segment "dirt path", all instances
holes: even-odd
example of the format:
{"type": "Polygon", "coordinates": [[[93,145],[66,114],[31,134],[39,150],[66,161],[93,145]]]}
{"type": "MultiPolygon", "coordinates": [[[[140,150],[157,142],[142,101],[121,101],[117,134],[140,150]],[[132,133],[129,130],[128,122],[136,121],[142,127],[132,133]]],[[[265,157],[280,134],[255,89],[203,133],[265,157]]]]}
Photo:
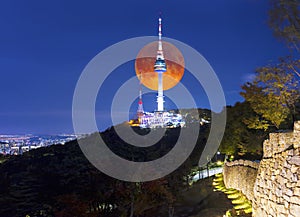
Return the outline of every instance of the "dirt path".
{"type": "Polygon", "coordinates": [[[223,192],[217,192],[213,191],[212,182],[212,178],[199,181],[199,183],[194,184],[194,186],[183,194],[181,199],[175,208],[175,217],[223,217],[227,210],[233,207],[230,200],[226,196],[223,192]]]}
{"type": "Polygon", "coordinates": [[[224,193],[220,192],[211,192],[208,197],[204,200],[200,207],[199,212],[198,211],[194,214],[196,215],[192,215],[189,217],[223,217],[227,210],[232,208],[233,207],[230,200],[228,199],[224,193]]]}

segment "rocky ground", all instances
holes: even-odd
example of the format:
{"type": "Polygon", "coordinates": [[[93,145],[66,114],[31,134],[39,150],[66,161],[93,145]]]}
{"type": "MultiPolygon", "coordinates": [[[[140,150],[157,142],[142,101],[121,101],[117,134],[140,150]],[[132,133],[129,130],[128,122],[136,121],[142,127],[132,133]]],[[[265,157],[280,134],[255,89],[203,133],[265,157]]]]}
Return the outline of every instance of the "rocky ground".
{"type": "Polygon", "coordinates": [[[232,205],[230,200],[228,200],[225,194],[221,192],[211,192],[208,197],[204,200],[200,207],[200,210],[197,214],[189,216],[192,217],[223,217],[223,216],[226,212],[228,210],[232,208],[232,205]]]}
{"type": "Polygon", "coordinates": [[[223,192],[217,192],[213,191],[212,182],[212,178],[202,180],[192,186],[188,191],[184,192],[181,199],[175,208],[175,217],[223,217],[227,210],[231,209],[233,207],[230,200],[226,196],[223,192]]]}

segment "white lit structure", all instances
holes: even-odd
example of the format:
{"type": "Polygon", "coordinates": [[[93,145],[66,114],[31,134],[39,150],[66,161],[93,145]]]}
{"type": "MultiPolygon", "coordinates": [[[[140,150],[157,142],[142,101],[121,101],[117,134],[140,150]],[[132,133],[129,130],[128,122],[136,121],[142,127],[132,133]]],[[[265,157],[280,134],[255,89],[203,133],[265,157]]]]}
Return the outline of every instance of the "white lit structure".
{"type": "Polygon", "coordinates": [[[140,123],[142,118],[144,114],[143,104],[142,99],[142,88],[141,77],[140,80],[140,85],[139,96],[138,107],[137,111],[138,123],[140,123]]]}
{"type": "Polygon", "coordinates": [[[141,117],[139,125],[142,128],[172,128],[183,127],[185,126],[185,122],[181,114],[178,114],[170,112],[145,112],[143,116],[141,117]]]}
{"type": "Polygon", "coordinates": [[[159,29],[158,34],[159,38],[158,43],[158,47],[156,59],[154,67],[154,70],[157,74],[158,72],[158,86],[157,105],[157,111],[159,112],[163,112],[164,110],[164,105],[163,86],[163,73],[167,71],[167,67],[165,61],[163,53],[162,42],[161,38],[162,36],[162,20],[163,19],[159,18],[159,29]]]}
{"type": "Polygon", "coordinates": [[[181,114],[174,113],[172,112],[168,112],[164,110],[164,106],[163,83],[163,73],[167,71],[167,66],[164,58],[162,44],[162,30],[161,32],[162,26],[162,20],[163,19],[159,18],[159,29],[158,34],[159,38],[158,43],[158,47],[156,59],[154,66],[154,72],[158,73],[158,82],[157,105],[157,110],[154,112],[145,112],[143,108],[141,84],[140,85],[139,97],[137,113],[137,120],[131,120],[129,123],[133,126],[138,126],[142,128],[174,128],[181,127],[185,126],[185,122],[181,114]]]}

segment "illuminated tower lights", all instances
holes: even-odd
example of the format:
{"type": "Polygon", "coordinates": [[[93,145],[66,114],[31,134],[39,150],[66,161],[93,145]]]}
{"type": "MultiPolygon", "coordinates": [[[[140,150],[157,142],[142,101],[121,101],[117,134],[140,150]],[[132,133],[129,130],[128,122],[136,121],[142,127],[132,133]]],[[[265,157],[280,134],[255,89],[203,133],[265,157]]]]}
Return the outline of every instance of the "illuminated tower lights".
{"type": "Polygon", "coordinates": [[[142,119],[141,121],[143,114],[144,116],[144,112],[142,98],[142,86],[141,77],[140,79],[140,83],[139,98],[138,105],[137,114],[138,120],[141,125],[142,119]]]}
{"type": "Polygon", "coordinates": [[[142,97],[142,93],[141,88],[139,92],[139,97],[138,108],[137,113],[138,115],[142,115],[144,113],[143,106],[142,97]]]}
{"type": "MultiPolygon", "coordinates": [[[[185,126],[185,122],[180,114],[176,114],[172,112],[168,112],[164,111],[164,106],[163,83],[163,73],[167,71],[166,63],[164,57],[162,45],[162,20],[163,19],[159,18],[159,29],[158,34],[159,38],[158,43],[158,47],[156,59],[154,66],[154,72],[158,73],[158,82],[157,105],[157,112],[148,112],[144,111],[142,99],[142,80],[140,76],[140,84],[139,97],[137,113],[138,121],[138,125],[142,128],[150,128],[165,127],[170,128],[177,127],[181,127],[185,126]]],[[[137,123],[131,122],[131,126],[136,126],[137,123]]]]}
{"type": "Polygon", "coordinates": [[[163,53],[162,42],[161,38],[162,36],[162,18],[159,18],[159,29],[158,34],[159,38],[158,43],[158,47],[156,59],[154,66],[154,70],[157,74],[158,72],[158,86],[157,105],[157,111],[159,112],[163,112],[164,110],[164,105],[163,86],[163,73],[167,71],[167,67],[165,61],[163,53]]]}

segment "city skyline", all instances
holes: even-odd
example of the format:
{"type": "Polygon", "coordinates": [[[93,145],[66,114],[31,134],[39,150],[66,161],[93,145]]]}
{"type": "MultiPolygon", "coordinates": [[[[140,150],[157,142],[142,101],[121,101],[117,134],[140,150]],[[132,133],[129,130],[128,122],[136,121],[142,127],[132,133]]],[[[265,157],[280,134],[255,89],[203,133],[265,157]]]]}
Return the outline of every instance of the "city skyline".
{"type": "MultiPolygon", "coordinates": [[[[0,17],[2,32],[0,36],[0,59],[1,73],[3,81],[1,94],[2,104],[0,112],[0,130],[2,134],[27,133],[72,133],[72,99],[75,86],[80,74],[88,62],[96,55],[110,45],[129,38],[148,35],[157,36],[157,19],[161,10],[164,21],[164,36],[179,40],[193,47],[207,59],[218,76],[223,87],[228,106],[244,99],[239,94],[241,85],[252,78],[255,68],[266,65],[280,56],[288,55],[288,51],[285,46],[272,36],[272,32],[267,25],[268,3],[259,1],[245,1],[241,4],[238,0],[227,3],[220,1],[201,3],[194,1],[185,2],[159,1],[141,3],[137,1],[123,2],[108,2],[102,3],[94,1],[84,4],[66,1],[39,2],[33,1],[24,2],[20,1],[8,2],[2,2],[0,17]]],[[[127,79],[135,75],[134,62],[131,61],[116,69],[108,79],[106,83],[100,90],[108,93],[106,98],[99,99],[96,104],[97,115],[100,130],[106,129],[111,123],[107,118],[110,111],[110,100],[119,86],[127,79]]],[[[201,87],[189,73],[185,73],[182,79],[182,84],[191,84],[191,92],[193,96],[197,96],[197,106],[201,108],[209,108],[209,104],[201,87]]],[[[143,97],[144,106],[151,110],[155,109],[156,92],[143,97]]],[[[132,104],[132,110],[136,112],[139,89],[137,85],[136,90],[137,101],[132,104]]],[[[166,102],[166,109],[172,109],[171,102],[166,102]]]]}

